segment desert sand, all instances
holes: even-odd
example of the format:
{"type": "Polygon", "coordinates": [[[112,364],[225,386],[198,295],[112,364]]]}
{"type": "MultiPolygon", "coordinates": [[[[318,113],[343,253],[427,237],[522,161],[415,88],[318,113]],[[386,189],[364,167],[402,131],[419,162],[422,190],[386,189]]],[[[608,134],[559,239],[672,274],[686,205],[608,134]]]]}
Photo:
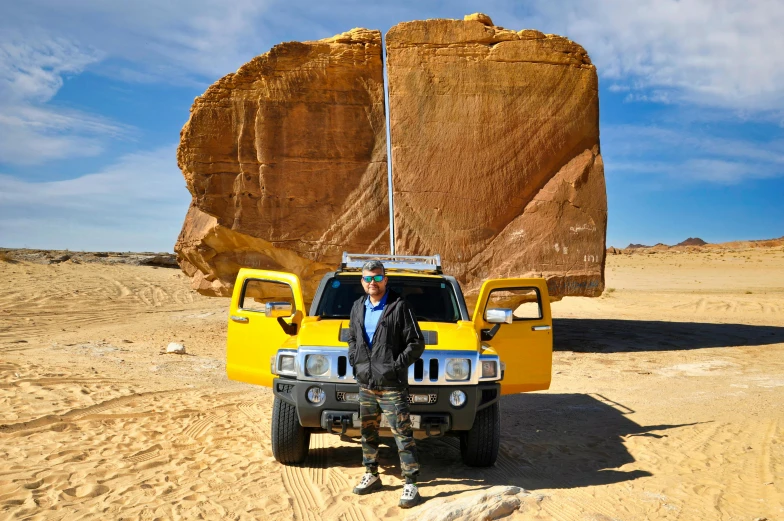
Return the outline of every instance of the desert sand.
{"type": "Polygon", "coordinates": [[[421,440],[423,505],[408,513],[396,507],[402,485],[395,450],[382,448],[383,491],[361,498],[350,493],[362,472],[359,445],[325,434],[313,435],[309,462],[297,468],[280,465],[271,457],[270,436],[271,391],[226,380],[224,368],[227,299],[199,296],[179,270],[148,266],[0,261],[0,519],[297,519],[314,520],[411,519],[438,501],[458,499],[493,485],[516,485],[531,493],[508,519],[604,520],[725,520],[784,519],[784,247],[607,256],[606,291],[601,298],[567,298],[553,304],[555,339],[553,382],[550,391],[505,397],[502,401],[503,432],[500,457],[494,469],[470,469],[461,464],[456,439],[421,440]],[[188,355],[163,354],[168,342],[183,342],[188,355]]]}

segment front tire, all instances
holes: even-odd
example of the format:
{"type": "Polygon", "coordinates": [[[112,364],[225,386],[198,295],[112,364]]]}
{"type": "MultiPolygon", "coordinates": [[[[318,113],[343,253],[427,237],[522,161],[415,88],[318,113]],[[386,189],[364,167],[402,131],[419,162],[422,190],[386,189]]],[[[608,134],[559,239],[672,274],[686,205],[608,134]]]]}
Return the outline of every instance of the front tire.
{"type": "Polygon", "coordinates": [[[274,400],[271,430],[271,436],[273,455],[278,462],[285,464],[298,464],[304,462],[308,455],[310,436],[310,432],[300,425],[297,413],[296,407],[285,402],[276,397],[274,400]]]}
{"type": "Polygon", "coordinates": [[[462,459],[465,464],[472,467],[488,467],[493,466],[497,459],[500,443],[500,410],[499,403],[497,402],[479,411],[478,410],[471,430],[460,433],[460,446],[462,459]]]}

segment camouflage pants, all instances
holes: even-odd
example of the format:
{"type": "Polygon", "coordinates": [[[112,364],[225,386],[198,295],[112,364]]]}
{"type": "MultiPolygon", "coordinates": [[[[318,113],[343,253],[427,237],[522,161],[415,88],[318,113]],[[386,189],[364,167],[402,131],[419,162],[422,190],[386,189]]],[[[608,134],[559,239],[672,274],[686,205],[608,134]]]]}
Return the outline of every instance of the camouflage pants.
{"type": "Polygon", "coordinates": [[[415,478],[419,470],[416,448],[409,413],[408,395],[407,391],[391,391],[371,390],[360,387],[359,392],[363,462],[368,472],[376,473],[378,465],[377,460],[379,444],[379,429],[382,412],[387,419],[397,444],[403,477],[415,478]]]}

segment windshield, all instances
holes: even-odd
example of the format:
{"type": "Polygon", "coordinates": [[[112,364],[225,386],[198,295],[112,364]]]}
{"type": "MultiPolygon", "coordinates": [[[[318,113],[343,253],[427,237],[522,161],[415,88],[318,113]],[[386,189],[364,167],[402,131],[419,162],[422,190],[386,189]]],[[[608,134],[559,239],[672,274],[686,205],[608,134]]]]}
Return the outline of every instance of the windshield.
{"type": "MultiPolygon", "coordinates": [[[[404,297],[413,311],[418,321],[443,322],[458,322],[460,315],[453,288],[448,282],[442,279],[415,277],[395,276],[389,277],[388,288],[404,297]]],[[[365,296],[358,273],[356,276],[333,276],[326,284],[315,314],[324,318],[341,318],[348,319],[352,305],[361,296],[365,296]]]]}

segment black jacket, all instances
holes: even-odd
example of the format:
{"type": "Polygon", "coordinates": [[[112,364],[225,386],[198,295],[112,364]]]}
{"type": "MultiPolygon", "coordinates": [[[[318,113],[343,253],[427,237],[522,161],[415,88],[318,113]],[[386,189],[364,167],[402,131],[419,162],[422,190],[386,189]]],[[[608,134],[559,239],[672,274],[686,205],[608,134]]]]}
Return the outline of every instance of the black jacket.
{"type": "Polygon", "coordinates": [[[365,303],[367,296],[360,297],[353,305],[350,316],[348,341],[349,347],[349,362],[354,368],[357,382],[363,387],[382,390],[399,390],[408,388],[408,367],[419,359],[424,350],[424,338],[412,311],[403,298],[395,292],[388,290],[387,301],[377,326],[372,343],[372,349],[366,342],[364,333],[365,303]]]}

